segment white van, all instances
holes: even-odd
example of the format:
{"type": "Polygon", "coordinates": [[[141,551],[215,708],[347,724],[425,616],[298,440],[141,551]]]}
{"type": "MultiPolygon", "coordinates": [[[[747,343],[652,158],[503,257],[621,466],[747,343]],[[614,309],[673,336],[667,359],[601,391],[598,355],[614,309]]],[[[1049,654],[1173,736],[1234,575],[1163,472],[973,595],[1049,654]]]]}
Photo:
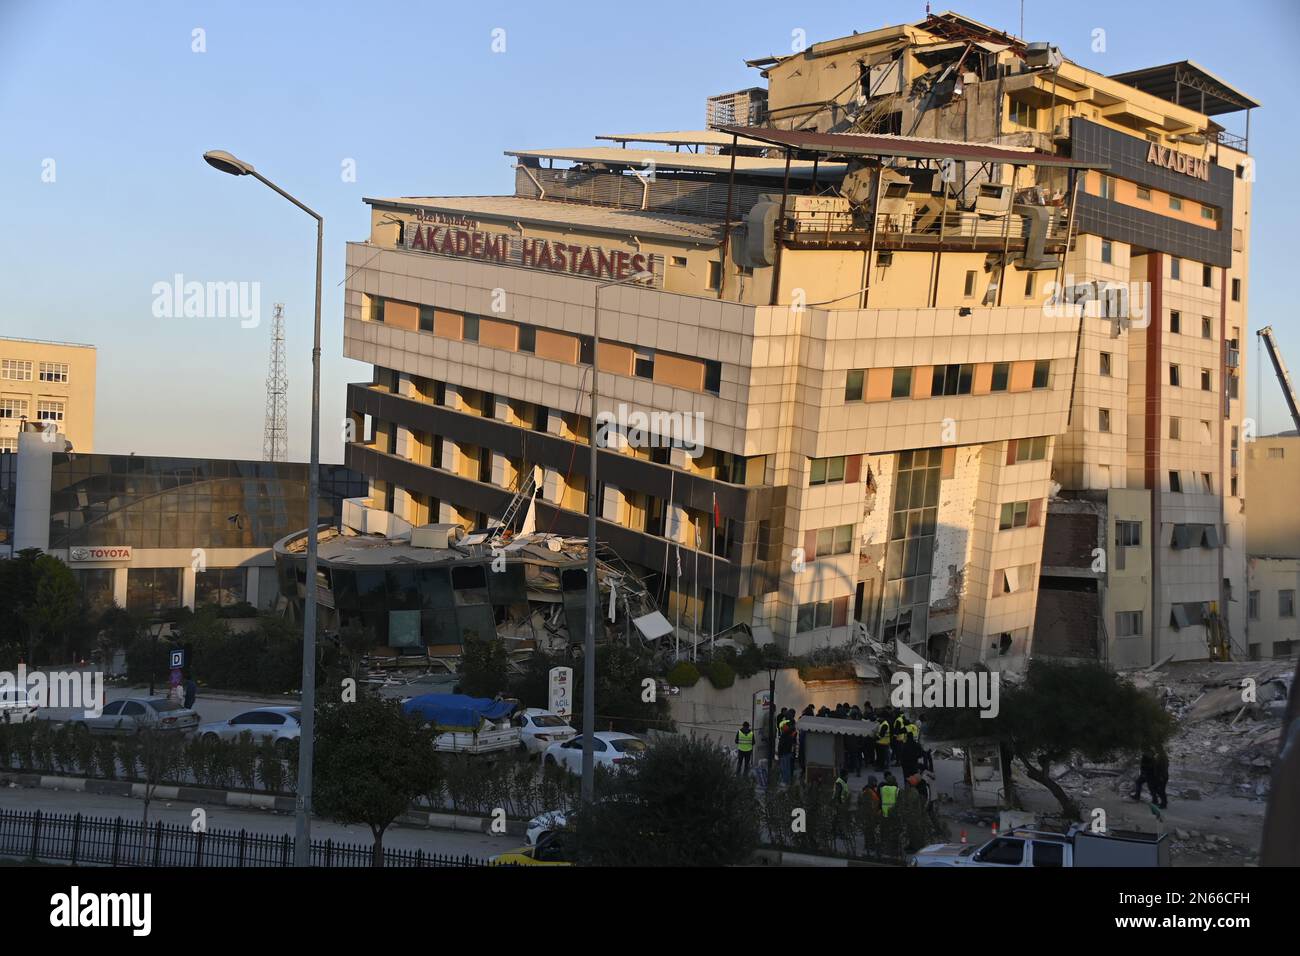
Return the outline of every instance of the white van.
{"type": "Polygon", "coordinates": [[[24,723],[36,717],[37,705],[30,699],[27,688],[16,688],[0,690],[0,723],[24,723]]]}

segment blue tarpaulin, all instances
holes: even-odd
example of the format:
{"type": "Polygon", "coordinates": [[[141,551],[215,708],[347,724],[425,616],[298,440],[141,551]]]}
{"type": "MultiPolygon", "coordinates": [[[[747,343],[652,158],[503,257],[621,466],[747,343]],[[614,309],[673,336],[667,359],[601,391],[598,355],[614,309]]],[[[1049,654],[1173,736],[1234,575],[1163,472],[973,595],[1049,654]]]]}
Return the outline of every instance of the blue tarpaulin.
{"type": "Polygon", "coordinates": [[[477,730],[483,719],[498,720],[508,716],[515,706],[513,702],[455,694],[437,694],[431,693],[412,698],[403,704],[403,711],[408,715],[417,715],[439,728],[477,730]]]}

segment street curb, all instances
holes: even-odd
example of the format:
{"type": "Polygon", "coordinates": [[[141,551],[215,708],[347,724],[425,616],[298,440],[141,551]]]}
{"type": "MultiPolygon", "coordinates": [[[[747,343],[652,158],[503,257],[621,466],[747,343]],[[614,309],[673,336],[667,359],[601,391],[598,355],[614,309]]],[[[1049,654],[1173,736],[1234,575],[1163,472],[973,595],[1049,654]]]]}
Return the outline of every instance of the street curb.
{"type": "MultiPolygon", "coordinates": [[[[208,788],[189,785],[158,785],[151,799],[293,813],[296,808],[296,799],[290,796],[208,788]]],[[[46,789],[143,799],[146,784],[123,781],[68,777],[30,772],[0,772],[0,787],[11,783],[26,789],[46,789]]],[[[412,809],[398,817],[397,823],[409,826],[465,832],[491,833],[492,818],[412,809]]],[[[505,833],[523,837],[528,829],[525,821],[507,820],[505,833]]]]}
{"type": "Polygon", "coordinates": [[[754,852],[751,859],[754,864],[768,866],[823,867],[835,868],[858,867],[876,867],[897,868],[898,864],[893,864],[833,857],[828,857],[770,848],[763,848],[754,852]]]}

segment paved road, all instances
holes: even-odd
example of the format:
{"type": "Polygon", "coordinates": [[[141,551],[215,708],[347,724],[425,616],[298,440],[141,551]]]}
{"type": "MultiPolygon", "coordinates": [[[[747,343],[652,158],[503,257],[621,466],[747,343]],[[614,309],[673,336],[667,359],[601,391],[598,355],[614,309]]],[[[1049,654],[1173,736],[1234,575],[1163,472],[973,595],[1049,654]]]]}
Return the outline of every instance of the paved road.
{"type": "MultiPolygon", "coordinates": [[[[43,789],[0,788],[0,808],[21,811],[41,811],[139,820],[143,811],[142,801],[132,798],[43,789]]],[[[524,845],[523,837],[393,826],[385,834],[385,848],[420,849],[430,852],[485,858],[524,845]]],[[[244,829],[266,835],[294,834],[294,818],[290,815],[267,811],[205,806],[208,829],[244,829]]],[[[368,846],[373,842],[369,827],[344,825],[316,819],[312,827],[313,839],[328,839],[368,846]]],[[[155,801],[150,805],[150,820],[190,827],[194,806],[182,801],[155,801]]]]}

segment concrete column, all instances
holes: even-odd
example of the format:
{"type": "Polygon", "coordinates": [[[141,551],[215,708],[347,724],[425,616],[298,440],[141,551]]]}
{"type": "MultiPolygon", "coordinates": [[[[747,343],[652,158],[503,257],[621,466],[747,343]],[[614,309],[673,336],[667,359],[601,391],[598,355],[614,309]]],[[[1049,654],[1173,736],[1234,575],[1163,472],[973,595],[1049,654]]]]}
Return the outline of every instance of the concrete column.
{"type": "Polygon", "coordinates": [[[546,501],[557,504],[562,500],[564,488],[563,477],[557,469],[543,468],[542,496],[546,501]]]}
{"type": "Polygon", "coordinates": [[[13,554],[27,548],[38,548],[43,551],[49,551],[50,511],[52,475],[52,456],[55,451],[63,451],[67,443],[61,434],[54,435],[55,441],[49,441],[50,434],[42,431],[21,431],[18,435],[18,451],[14,524],[13,554]]]}
{"type": "Polygon", "coordinates": [[[509,399],[494,394],[493,403],[493,417],[501,422],[513,423],[515,419],[513,414],[513,410],[509,399]]]}
{"type": "Polygon", "coordinates": [[[125,608],[127,601],[127,585],[128,569],[125,567],[117,567],[113,569],[113,592],[114,602],[120,607],[125,608]]]}
{"type": "Polygon", "coordinates": [[[399,487],[394,488],[394,499],[393,514],[407,521],[411,521],[411,515],[412,503],[410,494],[405,488],[399,487]]]}
{"type": "Polygon", "coordinates": [[[186,565],[182,570],[182,605],[193,610],[195,606],[195,593],[196,573],[193,565],[186,565]]]}
{"type": "Polygon", "coordinates": [[[685,532],[687,521],[686,509],[680,505],[673,503],[667,505],[666,520],[666,537],[670,540],[681,543],[685,541],[685,532]]]}
{"type": "Polygon", "coordinates": [[[445,407],[455,410],[462,410],[464,404],[461,396],[459,387],[448,382],[445,387],[444,403],[445,407]]]}
{"type": "Polygon", "coordinates": [[[245,601],[255,607],[258,606],[260,583],[260,567],[255,566],[248,566],[244,569],[246,574],[245,601]]]}
{"type": "Polygon", "coordinates": [[[612,485],[606,484],[604,491],[604,497],[601,503],[601,515],[604,519],[614,522],[621,522],[623,517],[624,499],[620,489],[612,485]]]}
{"type": "Polygon", "coordinates": [[[552,408],[547,408],[546,432],[553,435],[562,435],[563,425],[562,413],[552,408]]]}

